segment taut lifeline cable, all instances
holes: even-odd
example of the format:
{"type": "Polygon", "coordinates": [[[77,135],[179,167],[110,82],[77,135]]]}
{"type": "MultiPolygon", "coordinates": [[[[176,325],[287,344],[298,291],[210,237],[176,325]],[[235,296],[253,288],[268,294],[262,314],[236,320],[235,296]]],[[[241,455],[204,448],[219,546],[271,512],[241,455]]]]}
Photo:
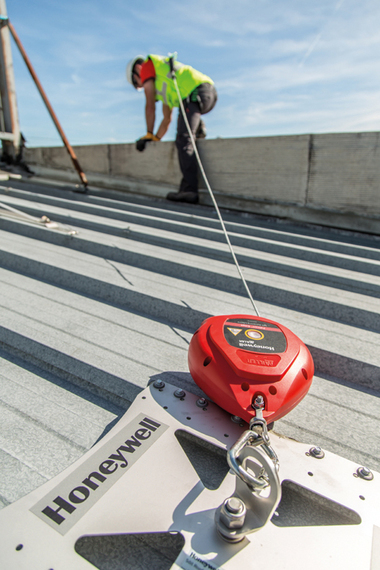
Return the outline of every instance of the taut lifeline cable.
{"type": "Polygon", "coordinates": [[[206,186],[211,198],[220,221],[224,234],[238,272],[257,316],[259,316],[259,313],[253,298],[249,289],[238,262],[222,217],[219,208],[208,180],[202,163],[196,146],[195,140],[188,121],[179,89],[174,68],[174,60],[176,56],[176,53],[172,54],[169,54],[169,62],[173,80],[177,93],[181,110],[194,150],[198,164],[205,182],[206,186]]]}

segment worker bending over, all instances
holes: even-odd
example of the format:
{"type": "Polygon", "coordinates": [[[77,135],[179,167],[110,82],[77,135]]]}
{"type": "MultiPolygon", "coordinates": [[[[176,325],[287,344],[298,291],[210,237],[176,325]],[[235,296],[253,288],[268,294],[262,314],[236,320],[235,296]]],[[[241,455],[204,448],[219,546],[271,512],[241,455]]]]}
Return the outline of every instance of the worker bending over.
{"type": "MultiPolygon", "coordinates": [[[[139,151],[143,151],[147,142],[161,140],[167,131],[171,122],[173,108],[180,106],[177,91],[172,76],[169,57],[151,54],[146,57],[138,56],[131,60],[127,66],[127,80],[138,90],[144,89],[146,100],[145,114],[147,129],[147,134],[136,142],[136,146],[139,151]],[[163,119],[154,135],[155,115],[155,101],[163,101],[163,119]]],[[[173,64],[179,90],[189,124],[194,138],[203,138],[206,134],[201,116],[212,110],[217,100],[217,94],[213,81],[209,77],[187,65],[174,61],[173,64]]],[[[182,113],[179,111],[176,140],[176,145],[182,178],[178,192],[171,192],[167,195],[167,199],[180,202],[198,203],[198,174],[197,161],[193,146],[182,113]]]]}

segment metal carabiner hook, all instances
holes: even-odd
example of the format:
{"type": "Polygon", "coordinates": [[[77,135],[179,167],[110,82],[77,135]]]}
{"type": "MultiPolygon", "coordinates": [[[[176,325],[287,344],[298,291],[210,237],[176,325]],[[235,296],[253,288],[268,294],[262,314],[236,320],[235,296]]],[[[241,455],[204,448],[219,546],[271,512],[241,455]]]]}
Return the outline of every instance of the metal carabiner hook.
{"type": "Polygon", "coordinates": [[[254,490],[258,489],[261,490],[267,487],[269,484],[266,478],[262,475],[256,477],[249,473],[238,461],[241,453],[246,446],[257,447],[264,443],[261,437],[255,432],[247,429],[228,452],[227,456],[227,460],[230,467],[239,478],[254,490]]]}

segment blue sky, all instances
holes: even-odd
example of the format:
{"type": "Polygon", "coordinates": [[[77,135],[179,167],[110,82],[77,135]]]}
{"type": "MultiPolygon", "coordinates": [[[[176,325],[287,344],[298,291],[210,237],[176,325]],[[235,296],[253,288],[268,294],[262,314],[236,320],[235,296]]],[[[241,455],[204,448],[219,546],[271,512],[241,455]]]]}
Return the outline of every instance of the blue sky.
{"type": "MultiPolygon", "coordinates": [[[[138,54],[177,52],[179,61],[189,64],[212,77],[218,90],[219,100],[214,110],[205,117],[209,138],[223,138],[331,132],[380,131],[380,0],[258,0],[189,0],[185,2],[170,0],[75,0],[6,0],[8,14],[71,144],[130,143],[145,134],[144,112],[144,95],[135,91],[125,80],[126,61],[138,54]]],[[[13,40],[12,49],[21,129],[30,147],[61,145],[60,139],[13,40]]],[[[164,139],[171,140],[175,137],[175,121],[164,139]]]]}

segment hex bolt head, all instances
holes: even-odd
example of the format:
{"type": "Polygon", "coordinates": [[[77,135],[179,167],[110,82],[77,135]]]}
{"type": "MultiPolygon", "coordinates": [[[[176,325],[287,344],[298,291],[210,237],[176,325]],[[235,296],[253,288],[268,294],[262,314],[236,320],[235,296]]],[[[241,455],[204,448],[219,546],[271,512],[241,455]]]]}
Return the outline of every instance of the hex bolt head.
{"type": "Polygon", "coordinates": [[[174,396],[177,398],[184,398],[186,395],[185,391],[181,389],[178,389],[174,391],[174,396]]]}
{"type": "Polygon", "coordinates": [[[245,521],[246,513],[246,504],[239,498],[234,496],[225,500],[221,508],[220,515],[220,519],[223,524],[229,529],[239,529],[243,527],[245,521]]]}
{"type": "Polygon", "coordinates": [[[163,389],[165,386],[165,382],[163,382],[163,381],[159,379],[155,381],[153,385],[155,387],[153,388],[159,389],[163,389]]]}
{"type": "Polygon", "coordinates": [[[208,405],[208,401],[204,398],[199,398],[196,403],[197,406],[201,408],[206,408],[208,405]]]}
{"type": "Polygon", "coordinates": [[[309,455],[310,455],[315,458],[320,459],[324,458],[325,456],[325,454],[323,450],[319,447],[313,447],[309,449],[309,455]]]}
{"type": "Polygon", "coordinates": [[[239,424],[244,420],[238,416],[234,415],[230,417],[232,418],[231,419],[233,423],[239,424]]]}
{"type": "Polygon", "coordinates": [[[372,472],[366,467],[359,467],[356,472],[357,476],[358,476],[361,478],[369,481],[374,479],[374,476],[372,472]]]}
{"type": "Polygon", "coordinates": [[[253,403],[253,408],[256,409],[264,409],[265,405],[265,401],[262,395],[258,395],[255,399],[253,403]]]}

